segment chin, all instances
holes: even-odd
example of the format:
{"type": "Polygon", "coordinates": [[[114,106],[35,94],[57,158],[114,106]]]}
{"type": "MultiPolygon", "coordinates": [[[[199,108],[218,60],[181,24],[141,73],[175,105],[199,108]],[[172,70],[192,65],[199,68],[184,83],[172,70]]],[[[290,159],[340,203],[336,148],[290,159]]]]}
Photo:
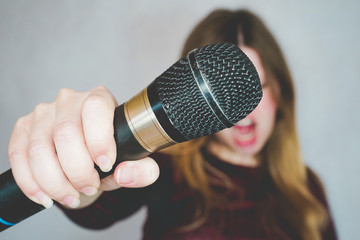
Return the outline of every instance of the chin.
{"type": "Polygon", "coordinates": [[[257,155],[260,151],[259,147],[256,145],[238,146],[240,145],[236,144],[236,151],[240,154],[244,155],[253,156],[257,155]]]}

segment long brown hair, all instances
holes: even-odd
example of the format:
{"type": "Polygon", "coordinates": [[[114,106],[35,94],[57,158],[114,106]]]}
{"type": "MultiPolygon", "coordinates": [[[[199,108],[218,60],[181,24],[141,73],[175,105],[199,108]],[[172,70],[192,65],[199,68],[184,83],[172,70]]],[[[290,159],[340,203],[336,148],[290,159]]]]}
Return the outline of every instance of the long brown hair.
{"type": "MultiPolygon", "coordinates": [[[[273,87],[275,82],[279,88],[276,94],[273,92],[276,97],[278,109],[276,122],[272,135],[258,156],[261,160],[262,166],[272,185],[272,190],[266,189],[261,190],[266,192],[264,199],[258,205],[258,214],[265,231],[280,234],[284,234],[278,225],[278,218],[285,220],[293,231],[297,233],[299,239],[320,239],[320,232],[326,218],[326,212],[323,207],[310,192],[307,186],[308,172],[301,158],[295,122],[295,95],[292,77],[280,48],[275,39],[264,24],[257,16],[246,10],[231,11],[227,10],[216,10],[209,15],[194,28],[184,45],[183,55],[195,48],[218,42],[228,42],[249,47],[257,51],[264,67],[267,79],[273,87]],[[270,202],[276,206],[272,208],[266,207],[270,202]]],[[[198,210],[194,214],[194,221],[183,229],[194,229],[203,223],[209,213],[210,209],[219,204],[219,197],[211,190],[207,171],[218,175],[226,180],[226,176],[222,176],[220,172],[210,167],[203,158],[199,148],[207,144],[209,136],[194,140],[170,147],[173,161],[183,178],[189,186],[200,194],[202,200],[198,210]]]]}

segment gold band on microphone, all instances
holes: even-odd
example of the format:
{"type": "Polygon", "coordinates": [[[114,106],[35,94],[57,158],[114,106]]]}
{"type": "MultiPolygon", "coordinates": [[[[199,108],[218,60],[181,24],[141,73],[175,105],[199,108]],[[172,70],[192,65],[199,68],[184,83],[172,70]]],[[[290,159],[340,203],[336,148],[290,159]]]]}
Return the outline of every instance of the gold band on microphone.
{"type": "Polygon", "coordinates": [[[153,111],[149,101],[147,93],[147,89],[145,89],[124,104],[124,111],[126,119],[132,133],[142,147],[149,152],[153,152],[159,149],[167,147],[177,143],[169,137],[160,124],[157,119],[153,111]]]}

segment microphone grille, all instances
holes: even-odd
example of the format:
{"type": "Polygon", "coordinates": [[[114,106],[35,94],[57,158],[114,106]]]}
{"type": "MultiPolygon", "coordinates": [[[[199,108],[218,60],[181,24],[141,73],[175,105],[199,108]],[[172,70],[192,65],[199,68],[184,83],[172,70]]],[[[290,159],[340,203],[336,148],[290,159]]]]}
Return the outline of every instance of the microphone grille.
{"type": "MultiPolygon", "coordinates": [[[[195,57],[197,65],[204,79],[208,85],[212,96],[229,122],[233,125],[245,117],[257,106],[260,101],[262,96],[262,92],[259,78],[255,68],[252,63],[244,53],[236,45],[225,43],[219,43],[206,46],[202,48],[195,50],[195,57]]],[[[219,120],[219,116],[212,110],[198,86],[192,72],[188,58],[184,57],[177,62],[156,79],[157,91],[164,110],[173,126],[187,139],[191,139],[212,134],[227,127],[219,120]]]]}

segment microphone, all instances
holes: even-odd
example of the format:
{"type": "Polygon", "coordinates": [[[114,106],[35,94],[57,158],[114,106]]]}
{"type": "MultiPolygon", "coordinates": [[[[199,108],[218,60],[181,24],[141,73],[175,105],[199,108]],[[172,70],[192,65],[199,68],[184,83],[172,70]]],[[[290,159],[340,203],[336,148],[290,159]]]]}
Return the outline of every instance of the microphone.
{"type": "MultiPolygon", "coordinates": [[[[255,109],[262,97],[262,91],[259,78],[255,68],[249,59],[237,46],[227,43],[217,43],[193,50],[174,64],[157,78],[145,89],[125,103],[115,108],[114,123],[114,136],[117,148],[117,158],[114,166],[125,160],[133,160],[142,158],[149,155],[153,152],[175,144],[208,135],[233,126],[255,109]]],[[[44,209],[44,207],[28,199],[17,186],[10,169],[0,175],[0,232],[44,209]]],[[[103,172],[95,165],[101,179],[111,174],[115,171],[103,172]]]]}

